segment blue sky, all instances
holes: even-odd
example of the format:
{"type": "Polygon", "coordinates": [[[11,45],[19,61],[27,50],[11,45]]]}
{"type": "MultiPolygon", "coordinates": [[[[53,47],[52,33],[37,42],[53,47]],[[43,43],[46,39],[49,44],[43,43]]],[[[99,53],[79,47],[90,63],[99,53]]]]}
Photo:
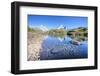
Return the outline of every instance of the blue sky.
{"type": "Polygon", "coordinates": [[[65,26],[69,29],[72,29],[80,27],[88,27],[88,17],[84,17],[74,16],[57,16],[43,15],[28,15],[28,26],[31,27],[39,27],[40,25],[44,25],[45,26],[49,29],[53,29],[57,28],[61,25],[65,26]]]}

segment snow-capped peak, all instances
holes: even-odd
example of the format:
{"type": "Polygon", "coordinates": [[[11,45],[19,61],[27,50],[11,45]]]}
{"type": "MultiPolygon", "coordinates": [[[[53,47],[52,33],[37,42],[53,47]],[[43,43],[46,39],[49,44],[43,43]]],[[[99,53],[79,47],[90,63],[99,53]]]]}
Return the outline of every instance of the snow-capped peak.
{"type": "Polygon", "coordinates": [[[48,31],[48,28],[43,25],[39,25],[41,26],[39,28],[43,31],[48,31]]]}
{"type": "Polygon", "coordinates": [[[65,28],[63,27],[65,26],[61,25],[56,29],[58,29],[65,28]]]}
{"type": "Polygon", "coordinates": [[[63,29],[61,28],[66,29],[67,29],[66,26],[62,25],[61,25],[56,29],[63,29]]]}

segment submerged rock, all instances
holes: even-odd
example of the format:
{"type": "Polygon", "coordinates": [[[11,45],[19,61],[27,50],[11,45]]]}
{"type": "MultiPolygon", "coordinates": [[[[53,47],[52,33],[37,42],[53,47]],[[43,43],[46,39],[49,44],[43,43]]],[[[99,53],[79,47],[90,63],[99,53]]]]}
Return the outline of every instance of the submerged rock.
{"type": "Polygon", "coordinates": [[[81,42],[73,40],[74,41],[71,41],[69,42],[75,45],[81,45],[81,42]]]}
{"type": "Polygon", "coordinates": [[[78,47],[79,46],[73,45],[61,45],[59,46],[55,46],[54,48],[50,49],[51,54],[55,55],[59,55],[58,54],[68,57],[66,56],[70,57],[73,57],[79,55],[80,55],[79,52],[80,51],[78,47]]]}

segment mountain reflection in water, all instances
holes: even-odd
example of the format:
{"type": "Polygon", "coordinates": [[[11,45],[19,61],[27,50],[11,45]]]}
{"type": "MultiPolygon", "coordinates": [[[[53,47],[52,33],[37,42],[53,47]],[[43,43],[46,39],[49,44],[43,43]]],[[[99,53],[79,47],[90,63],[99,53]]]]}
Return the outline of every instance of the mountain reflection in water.
{"type": "Polygon", "coordinates": [[[88,42],[86,41],[76,42],[74,42],[72,38],[67,36],[63,37],[65,38],[61,38],[57,37],[59,38],[51,36],[46,36],[42,44],[42,48],[40,52],[40,60],[48,60],[63,59],[72,59],[87,58],[88,56],[88,42]],[[77,43],[75,44],[73,43],[77,43]]]}

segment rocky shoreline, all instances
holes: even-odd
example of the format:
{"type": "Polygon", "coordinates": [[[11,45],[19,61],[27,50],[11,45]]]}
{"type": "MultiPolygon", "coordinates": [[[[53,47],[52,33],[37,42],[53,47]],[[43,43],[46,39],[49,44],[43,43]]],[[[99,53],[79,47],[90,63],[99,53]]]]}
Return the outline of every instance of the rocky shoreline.
{"type": "Polygon", "coordinates": [[[40,51],[42,46],[41,45],[43,41],[44,37],[42,34],[37,34],[32,32],[28,32],[28,43],[27,52],[28,55],[27,58],[28,56],[27,60],[29,61],[33,61],[41,59],[40,58],[40,51]]]}

